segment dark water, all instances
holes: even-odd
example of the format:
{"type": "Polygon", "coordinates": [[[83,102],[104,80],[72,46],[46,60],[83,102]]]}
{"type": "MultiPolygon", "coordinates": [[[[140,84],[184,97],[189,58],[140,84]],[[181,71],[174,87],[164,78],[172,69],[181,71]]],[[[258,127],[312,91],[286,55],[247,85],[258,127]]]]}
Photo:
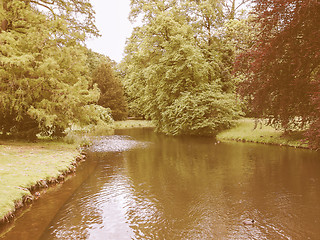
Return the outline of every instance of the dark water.
{"type": "Polygon", "coordinates": [[[312,151],[253,144],[233,143],[225,143],[215,144],[212,139],[183,137],[173,138],[154,134],[151,130],[133,130],[119,131],[116,136],[106,137],[96,142],[88,156],[88,160],[81,166],[77,174],[63,185],[50,190],[29,208],[11,226],[12,230],[5,235],[4,239],[179,239],[320,239],[320,154],[312,151]],[[242,221],[248,218],[253,219],[257,222],[252,226],[243,225],[242,221]]]}

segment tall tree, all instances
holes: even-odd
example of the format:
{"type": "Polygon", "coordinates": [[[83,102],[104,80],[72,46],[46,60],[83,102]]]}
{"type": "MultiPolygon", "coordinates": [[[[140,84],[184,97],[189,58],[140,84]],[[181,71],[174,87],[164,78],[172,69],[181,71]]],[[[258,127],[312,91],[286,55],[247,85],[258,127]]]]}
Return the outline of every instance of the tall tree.
{"type": "Polygon", "coordinates": [[[285,0],[281,1],[273,0],[254,0],[254,10],[260,31],[256,44],[239,58],[239,62],[238,69],[247,75],[247,80],[241,85],[241,93],[248,98],[251,105],[255,112],[261,115],[270,117],[275,124],[279,124],[286,130],[298,126],[302,128],[308,123],[318,121],[317,106],[319,78],[320,50],[320,2],[315,0],[285,0]]]}
{"type": "Polygon", "coordinates": [[[202,134],[214,135],[220,130],[231,125],[230,121],[236,114],[232,95],[233,89],[228,67],[231,54],[214,32],[221,24],[221,14],[219,2],[210,0],[200,3],[196,1],[162,1],[131,1],[132,5],[131,18],[137,17],[140,13],[144,22],[143,26],[136,28],[127,44],[125,61],[123,62],[127,92],[135,106],[139,107],[139,112],[156,122],[158,131],[173,135],[182,134],[202,134]],[[228,105],[230,112],[223,107],[219,108],[219,102],[224,106],[228,105]],[[207,89],[203,95],[198,92],[207,89]]]}
{"type": "Polygon", "coordinates": [[[87,124],[95,120],[96,114],[101,114],[93,104],[99,99],[99,91],[97,87],[90,88],[88,70],[86,66],[86,50],[80,43],[84,41],[87,35],[97,34],[95,26],[91,24],[93,20],[77,20],[75,16],[77,12],[85,14],[89,17],[93,11],[87,1],[35,1],[5,0],[3,9],[4,19],[8,22],[8,26],[2,29],[0,36],[0,51],[1,55],[0,62],[0,130],[4,136],[8,134],[13,135],[17,134],[21,137],[34,138],[36,133],[45,132],[58,135],[72,123],[87,124]],[[47,11],[40,9],[40,6],[46,9],[52,9],[47,11]],[[78,34],[77,29],[84,32],[78,34]]]}

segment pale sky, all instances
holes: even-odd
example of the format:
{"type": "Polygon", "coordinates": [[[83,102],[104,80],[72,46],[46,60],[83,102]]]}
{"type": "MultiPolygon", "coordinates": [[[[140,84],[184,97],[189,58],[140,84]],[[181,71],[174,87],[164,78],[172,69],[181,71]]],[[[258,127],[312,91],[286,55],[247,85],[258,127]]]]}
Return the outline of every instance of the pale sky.
{"type": "Polygon", "coordinates": [[[90,0],[96,13],[96,25],[99,30],[102,37],[96,39],[88,40],[87,42],[87,46],[94,51],[106,55],[117,62],[120,62],[122,58],[126,40],[131,34],[133,27],[131,23],[129,22],[128,17],[130,9],[130,0],[90,0]]]}

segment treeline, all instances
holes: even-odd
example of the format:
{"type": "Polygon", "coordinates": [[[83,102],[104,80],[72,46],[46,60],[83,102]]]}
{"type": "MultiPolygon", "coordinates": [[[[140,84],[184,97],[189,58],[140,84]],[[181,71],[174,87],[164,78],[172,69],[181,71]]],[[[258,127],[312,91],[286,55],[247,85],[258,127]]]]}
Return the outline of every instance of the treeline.
{"type": "Polygon", "coordinates": [[[98,36],[98,31],[94,23],[94,12],[89,0],[82,0],[47,1],[39,0],[32,1],[12,0],[4,0],[0,5],[0,20],[1,24],[0,41],[0,131],[1,137],[14,137],[34,139],[38,133],[54,136],[61,136],[65,134],[65,129],[73,125],[85,126],[92,125],[108,125],[113,119],[121,119],[126,117],[126,103],[124,99],[120,99],[120,106],[110,103],[109,95],[117,99],[119,95],[114,95],[115,91],[121,91],[122,87],[120,82],[112,71],[112,61],[106,57],[88,50],[83,42],[89,37],[98,36]],[[108,92],[112,88],[112,95],[108,92]]]}

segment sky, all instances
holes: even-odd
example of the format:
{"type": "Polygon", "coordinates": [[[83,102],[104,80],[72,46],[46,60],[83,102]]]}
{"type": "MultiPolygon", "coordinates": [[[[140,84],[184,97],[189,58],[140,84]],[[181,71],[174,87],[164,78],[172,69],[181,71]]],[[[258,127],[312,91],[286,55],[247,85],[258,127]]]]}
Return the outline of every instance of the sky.
{"type": "Polygon", "coordinates": [[[87,47],[91,49],[96,52],[106,55],[112,59],[119,63],[122,60],[126,40],[131,34],[133,27],[128,18],[129,13],[130,9],[130,0],[90,0],[96,13],[96,25],[100,32],[102,36],[98,38],[94,39],[87,40],[87,47]]]}

